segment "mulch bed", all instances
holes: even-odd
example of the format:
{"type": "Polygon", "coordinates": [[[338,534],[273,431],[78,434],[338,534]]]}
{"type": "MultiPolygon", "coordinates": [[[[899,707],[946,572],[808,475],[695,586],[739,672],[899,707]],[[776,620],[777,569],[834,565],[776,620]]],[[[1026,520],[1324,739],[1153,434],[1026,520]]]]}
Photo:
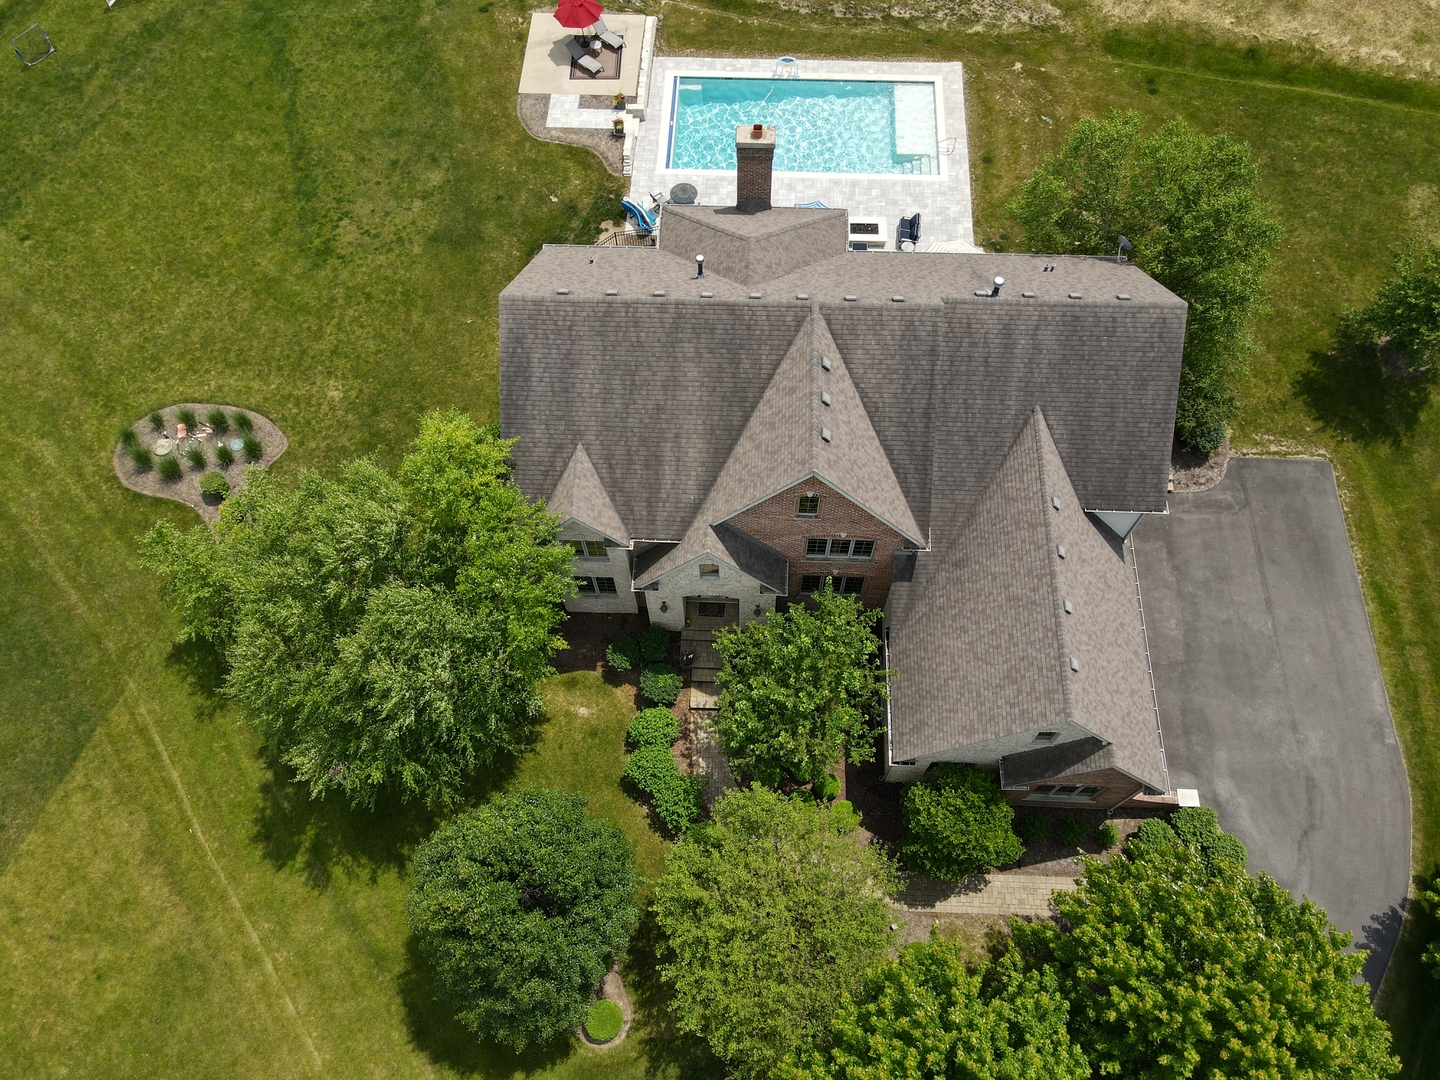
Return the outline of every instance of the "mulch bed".
{"type": "Polygon", "coordinates": [[[608,171],[617,176],[623,175],[623,139],[615,137],[611,132],[602,129],[550,128],[546,126],[550,94],[518,94],[517,99],[517,115],[528,133],[539,140],[582,147],[594,152],[608,171]]]}
{"type": "Polygon", "coordinates": [[[1177,438],[1172,445],[1171,472],[1171,490],[1175,492],[1193,492],[1206,490],[1215,486],[1223,479],[1230,459],[1233,455],[1229,436],[1215,451],[1208,454],[1182,449],[1177,438]]]}
{"type": "MultiPolygon", "coordinates": [[[[203,431],[204,418],[212,409],[221,408],[232,417],[230,429],[223,437],[226,442],[239,435],[233,420],[234,413],[245,413],[252,420],[254,436],[261,441],[262,453],[258,461],[249,461],[237,451],[233,465],[225,466],[216,463],[214,449],[222,437],[211,434],[186,439],[184,447],[170,451],[182,462],[183,472],[180,480],[166,481],[160,477],[156,468],[142,472],[135,467],[124,447],[117,443],[113,456],[113,466],[117,476],[126,487],[143,494],[174,500],[193,507],[208,524],[218,521],[221,501],[200,494],[199,481],[202,473],[213,470],[221,472],[229,482],[232,497],[244,489],[246,469],[250,467],[267,468],[287,449],[288,442],[282,431],[266,417],[254,411],[212,403],[179,403],[157,411],[164,419],[163,430],[170,438],[175,435],[178,411],[184,407],[193,410],[200,422],[196,427],[203,431]],[[208,460],[205,469],[195,469],[182,454],[191,447],[200,447],[208,460]]],[[[131,425],[142,447],[152,448],[161,436],[154,428],[147,414],[131,425]]]]}

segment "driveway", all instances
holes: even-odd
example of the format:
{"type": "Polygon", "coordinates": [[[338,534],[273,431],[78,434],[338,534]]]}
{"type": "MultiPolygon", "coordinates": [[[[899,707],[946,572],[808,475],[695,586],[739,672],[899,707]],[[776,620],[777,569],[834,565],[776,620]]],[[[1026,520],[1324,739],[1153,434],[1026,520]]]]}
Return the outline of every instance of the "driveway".
{"type": "Polygon", "coordinates": [[[1373,950],[1363,974],[1376,988],[1397,937],[1409,880],[1410,826],[1408,788],[1331,467],[1321,460],[1234,459],[1223,482],[1207,492],[1170,495],[1170,515],[1146,517],[1133,533],[1172,788],[1198,788],[1202,803],[1217,809],[1222,826],[1248,845],[1251,870],[1265,870],[1296,896],[1307,895],[1326,910],[1336,925],[1373,950]]]}

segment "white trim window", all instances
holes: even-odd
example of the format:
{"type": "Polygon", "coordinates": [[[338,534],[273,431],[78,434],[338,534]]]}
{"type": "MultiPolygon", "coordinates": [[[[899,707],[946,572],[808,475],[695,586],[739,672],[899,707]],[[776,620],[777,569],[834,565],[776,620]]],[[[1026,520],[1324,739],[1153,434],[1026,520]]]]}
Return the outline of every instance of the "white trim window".
{"type": "Polygon", "coordinates": [[[616,579],[612,577],[593,577],[576,575],[574,579],[580,596],[617,595],[616,579]]]}
{"type": "Polygon", "coordinates": [[[609,557],[604,541],[598,540],[573,539],[568,542],[575,554],[575,558],[590,559],[605,559],[609,557]]]}

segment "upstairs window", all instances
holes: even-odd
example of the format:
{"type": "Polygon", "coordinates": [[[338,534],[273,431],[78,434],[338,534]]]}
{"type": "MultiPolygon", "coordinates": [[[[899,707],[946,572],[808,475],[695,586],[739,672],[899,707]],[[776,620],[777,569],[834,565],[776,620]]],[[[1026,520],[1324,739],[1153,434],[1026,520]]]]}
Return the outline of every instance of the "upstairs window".
{"type": "Polygon", "coordinates": [[[1043,799],[1050,800],[1065,800],[1077,802],[1092,802],[1101,794],[1100,787],[1072,785],[1040,785],[1033,788],[1026,796],[1027,800],[1043,799]]]}
{"type": "Polygon", "coordinates": [[[865,581],[864,577],[844,577],[839,584],[842,595],[850,596],[858,596],[862,593],[865,581]]]}
{"type": "Polygon", "coordinates": [[[809,538],[806,547],[806,558],[818,558],[867,560],[873,558],[875,541],[867,540],[809,538]]]}
{"type": "Polygon", "coordinates": [[[819,495],[804,495],[799,497],[798,503],[797,516],[804,518],[810,518],[817,517],[819,512],[819,495]]]}
{"type": "Polygon", "coordinates": [[[608,595],[617,595],[616,583],[614,577],[603,577],[575,576],[575,580],[579,594],[583,596],[608,595]]]}
{"type": "Polygon", "coordinates": [[[719,565],[711,563],[701,563],[699,566],[699,575],[703,578],[718,578],[720,571],[719,565]]]}
{"type": "Polygon", "coordinates": [[[572,540],[568,542],[578,558],[608,558],[604,541],[589,540],[572,540]]]}
{"type": "Polygon", "coordinates": [[[801,577],[800,590],[801,595],[811,595],[821,590],[826,579],[823,575],[804,575],[801,577]]]}

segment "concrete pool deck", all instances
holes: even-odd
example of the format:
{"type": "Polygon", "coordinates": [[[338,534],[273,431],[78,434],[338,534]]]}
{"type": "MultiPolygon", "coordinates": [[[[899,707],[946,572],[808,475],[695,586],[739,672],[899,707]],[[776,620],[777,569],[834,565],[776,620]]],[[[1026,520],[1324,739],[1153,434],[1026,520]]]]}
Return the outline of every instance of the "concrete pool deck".
{"type": "MultiPolygon", "coordinates": [[[[893,249],[895,227],[901,217],[918,211],[922,216],[921,251],[938,242],[950,250],[979,250],[974,245],[962,63],[801,60],[796,78],[804,80],[828,77],[936,81],[940,174],[930,176],[909,174],[875,175],[774,173],[772,200],[777,207],[820,201],[828,207],[848,209],[851,219],[879,219],[893,249]]],[[[770,79],[774,74],[776,60],[655,56],[649,66],[648,85],[641,89],[645,121],[639,124],[630,159],[631,197],[649,206],[652,194],[664,199],[675,184],[694,184],[700,204],[727,205],[735,203],[735,171],[699,171],[665,168],[664,156],[670,135],[670,87],[677,76],[738,75],[770,79]]]]}

